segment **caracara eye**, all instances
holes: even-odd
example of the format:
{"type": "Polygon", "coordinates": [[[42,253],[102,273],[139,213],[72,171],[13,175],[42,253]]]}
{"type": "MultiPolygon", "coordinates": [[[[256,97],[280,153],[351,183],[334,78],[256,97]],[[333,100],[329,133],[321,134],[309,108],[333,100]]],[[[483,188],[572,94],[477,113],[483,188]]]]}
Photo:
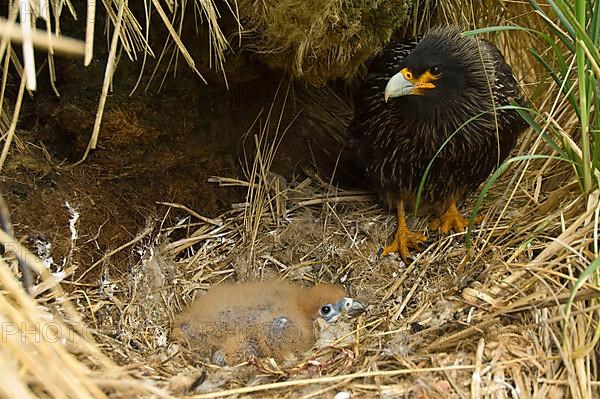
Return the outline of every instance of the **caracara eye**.
{"type": "Polygon", "coordinates": [[[411,80],[413,77],[412,72],[408,71],[407,70],[404,74],[405,78],[409,80],[411,80]]]}
{"type": "Polygon", "coordinates": [[[430,73],[435,76],[437,76],[441,75],[442,71],[442,70],[441,66],[437,65],[430,68],[430,73]]]}

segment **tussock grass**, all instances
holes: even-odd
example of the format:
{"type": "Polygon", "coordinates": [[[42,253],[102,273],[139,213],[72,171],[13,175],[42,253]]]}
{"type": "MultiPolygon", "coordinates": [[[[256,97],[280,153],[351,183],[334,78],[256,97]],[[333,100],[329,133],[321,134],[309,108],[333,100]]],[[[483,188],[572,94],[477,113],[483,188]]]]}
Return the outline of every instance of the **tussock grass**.
{"type": "MultiPolygon", "coordinates": [[[[87,1],[86,16],[78,15],[70,1],[43,0],[39,2],[31,0],[15,1],[10,9],[8,20],[0,20],[1,37],[0,48],[0,63],[3,67],[2,90],[0,94],[0,106],[4,103],[5,88],[8,69],[11,65],[15,67],[28,90],[36,90],[36,64],[33,51],[34,47],[48,49],[48,61],[50,80],[56,94],[60,95],[55,85],[56,77],[53,58],[55,53],[84,57],[83,64],[87,66],[92,61],[95,30],[96,12],[106,12],[108,22],[106,31],[110,39],[109,57],[106,63],[103,86],[96,115],[96,119],[88,146],[80,162],[86,159],[90,151],[96,148],[100,127],[109,90],[117,63],[117,51],[122,50],[132,62],[142,56],[142,74],[148,56],[156,58],[156,54],[149,42],[151,15],[156,12],[169,34],[152,76],[154,77],[162,59],[168,59],[167,72],[174,67],[175,60],[181,55],[193,71],[204,81],[204,78],[196,66],[196,62],[192,57],[181,39],[182,29],[186,11],[190,8],[197,20],[206,22],[211,42],[209,58],[209,65],[224,72],[225,55],[229,48],[229,44],[220,26],[220,15],[213,0],[170,0],[166,2],[167,11],[160,0],[144,0],[145,28],[131,10],[126,0],[102,0],[103,10],[98,10],[96,1],[87,1]],[[85,41],[61,36],[61,19],[66,9],[73,18],[85,18],[86,23],[85,41]],[[24,65],[21,64],[11,42],[22,43],[22,50],[24,65]],[[39,18],[47,23],[45,32],[34,29],[39,18]],[[165,56],[169,48],[172,53],[170,57],[165,56]]],[[[12,124],[16,126],[23,90],[19,90],[15,105],[15,110],[12,124]]],[[[3,154],[7,153],[14,136],[10,132],[4,141],[3,154]]],[[[6,118],[5,109],[0,107],[2,118],[6,118]]],[[[232,7],[228,6],[229,11],[234,12],[232,7]]],[[[132,92],[138,87],[137,83],[132,92]]]]}
{"type": "Polygon", "coordinates": [[[411,0],[373,1],[358,1],[348,2],[333,0],[237,0],[240,13],[245,16],[246,40],[249,49],[260,54],[263,61],[274,67],[284,69],[294,76],[299,77],[315,86],[322,86],[330,80],[338,78],[348,78],[354,76],[358,68],[387,42],[395,31],[407,26],[409,13],[414,3],[417,11],[417,4],[411,0]]]}

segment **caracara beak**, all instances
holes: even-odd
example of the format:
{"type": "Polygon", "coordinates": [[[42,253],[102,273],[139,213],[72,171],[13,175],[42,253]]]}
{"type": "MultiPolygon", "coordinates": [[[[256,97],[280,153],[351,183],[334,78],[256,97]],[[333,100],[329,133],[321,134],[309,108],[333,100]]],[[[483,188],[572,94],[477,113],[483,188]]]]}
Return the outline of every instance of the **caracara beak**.
{"type": "Polygon", "coordinates": [[[386,103],[389,98],[410,95],[423,95],[421,89],[431,89],[436,87],[435,84],[430,81],[431,75],[427,72],[422,75],[418,78],[413,78],[411,73],[405,68],[390,78],[385,88],[384,97],[386,103]]]}
{"type": "Polygon", "coordinates": [[[387,102],[389,98],[395,97],[399,97],[411,94],[415,86],[415,85],[405,78],[401,72],[399,72],[393,76],[388,82],[385,89],[384,96],[385,102],[387,102]]]}

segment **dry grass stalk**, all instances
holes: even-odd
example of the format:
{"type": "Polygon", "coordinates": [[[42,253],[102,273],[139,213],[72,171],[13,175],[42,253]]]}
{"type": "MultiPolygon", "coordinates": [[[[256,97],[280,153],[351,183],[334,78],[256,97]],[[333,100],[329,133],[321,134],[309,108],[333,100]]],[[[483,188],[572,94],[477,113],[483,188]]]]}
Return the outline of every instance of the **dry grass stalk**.
{"type": "Polygon", "coordinates": [[[87,66],[91,63],[93,56],[93,51],[94,31],[95,25],[96,5],[96,1],[88,1],[87,4],[86,32],[85,39],[85,46],[84,65],[87,66]]]}
{"type": "Polygon", "coordinates": [[[257,240],[264,214],[279,216],[286,205],[280,202],[285,200],[282,192],[281,181],[277,176],[272,175],[270,169],[278,148],[290,126],[282,127],[282,120],[290,92],[292,81],[288,82],[281,106],[282,110],[276,120],[273,111],[279,99],[279,91],[283,82],[283,80],[278,88],[271,106],[266,116],[266,122],[261,126],[259,134],[254,136],[254,144],[256,151],[251,169],[246,165],[246,173],[249,183],[246,202],[251,205],[245,208],[244,221],[246,233],[244,241],[249,244],[250,250],[249,258],[254,266],[256,260],[254,244],[257,240]],[[271,126],[274,120],[275,126],[271,126]]]}
{"type": "MultiPolygon", "coordinates": [[[[76,39],[52,35],[50,31],[43,32],[33,31],[31,33],[31,39],[33,47],[35,47],[46,50],[51,50],[54,52],[70,55],[74,55],[78,56],[84,54],[84,42],[76,39]]],[[[6,19],[0,17],[0,36],[5,37],[14,42],[19,43],[23,42],[24,37],[21,29],[17,28],[15,25],[11,25],[6,19]]]]}
{"type": "Polygon", "coordinates": [[[23,23],[19,24],[22,32],[22,46],[24,63],[26,75],[26,83],[28,90],[36,90],[37,82],[34,56],[32,38],[32,32],[33,16],[30,11],[32,8],[29,0],[20,2],[20,19],[23,23]]]}
{"type": "Polygon", "coordinates": [[[121,26],[125,9],[127,2],[122,0],[119,8],[109,51],[108,60],[105,69],[104,79],[102,89],[91,138],[82,158],[76,165],[84,161],[87,157],[90,151],[96,148],[99,132],[105,105],[114,72],[116,66],[115,61],[119,37],[121,33],[121,26]]]}
{"type": "Polygon", "coordinates": [[[12,119],[8,130],[4,136],[4,143],[0,157],[0,169],[1,171],[8,155],[9,150],[14,137],[21,107],[22,101],[27,79],[26,76],[22,76],[21,82],[18,93],[14,111],[12,119]]]}
{"type": "Polygon", "coordinates": [[[123,370],[117,366],[101,352],[94,342],[94,332],[82,323],[79,313],[71,305],[65,294],[60,288],[59,281],[49,273],[37,258],[4,232],[0,230],[0,241],[6,248],[24,258],[42,278],[40,284],[49,282],[36,300],[25,292],[14,274],[10,271],[12,267],[4,259],[0,261],[0,283],[3,289],[0,299],[0,322],[2,326],[3,343],[0,357],[3,361],[4,378],[11,376],[15,379],[3,384],[2,391],[8,397],[34,397],[45,396],[83,398],[107,398],[101,381],[110,378],[119,378],[124,392],[150,392],[156,389],[139,389],[145,386],[144,382],[123,374],[123,370]]]}

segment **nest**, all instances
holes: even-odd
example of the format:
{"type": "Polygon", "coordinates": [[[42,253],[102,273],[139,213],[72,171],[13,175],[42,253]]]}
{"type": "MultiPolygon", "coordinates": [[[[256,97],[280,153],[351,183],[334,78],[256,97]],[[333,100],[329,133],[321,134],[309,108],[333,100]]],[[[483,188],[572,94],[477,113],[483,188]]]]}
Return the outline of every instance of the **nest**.
{"type": "Polygon", "coordinates": [[[247,47],[258,54],[261,61],[272,67],[283,69],[315,86],[322,86],[331,79],[352,77],[364,62],[382,49],[383,45],[388,42],[393,33],[405,26],[412,0],[406,0],[355,2],[331,0],[293,0],[273,1],[237,0],[238,6],[244,28],[250,30],[247,47]]]}
{"type": "MultiPolygon", "coordinates": [[[[422,394],[426,397],[460,397],[539,390],[544,397],[563,394],[562,385],[550,382],[568,373],[561,358],[553,355],[558,349],[552,337],[561,336],[561,308],[556,306],[568,299],[562,264],[579,261],[577,254],[563,254],[561,245],[549,245],[543,236],[554,233],[567,242],[574,242],[568,230],[561,234],[561,212],[556,201],[546,207],[543,214],[535,213],[527,196],[515,197],[505,212],[500,211],[505,205],[503,189],[493,192],[484,223],[474,231],[471,251],[466,251],[463,234],[432,236],[428,246],[409,267],[393,256],[381,258],[376,253],[393,230],[394,218],[381,210],[370,193],[338,190],[314,176],[289,182],[273,174],[259,173],[265,180],[240,181],[217,177],[215,183],[246,186],[253,201],[235,205],[234,209],[213,220],[191,212],[176,225],[165,226],[156,221],[120,250],[137,252],[143,258],[125,274],[114,274],[105,266],[101,285],[70,293],[65,304],[56,301],[64,297],[57,280],[68,279],[74,269],[65,270],[60,276],[47,276],[34,292],[53,289],[40,299],[41,311],[26,317],[57,325],[67,348],[80,356],[84,365],[93,359],[93,371],[71,360],[83,381],[92,384],[102,381],[123,394],[216,397],[243,394],[253,397],[284,397],[289,394],[322,395],[350,392],[357,396],[422,394]],[[203,291],[228,280],[251,280],[277,277],[308,285],[323,281],[345,286],[350,295],[370,305],[368,313],[353,325],[350,342],[334,343],[314,349],[308,357],[281,364],[268,359],[252,359],[232,368],[218,368],[186,351],[169,339],[174,316],[203,291]],[[543,222],[545,234],[532,235],[528,248],[520,246],[524,236],[530,235],[543,222]],[[117,380],[114,361],[128,366],[129,372],[117,380]],[[93,341],[99,343],[103,353],[111,353],[111,361],[97,351],[93,341]],[[86,315],[87,322],[80,321],[78,314],[86,315]],[[70,307],[71,302],[79,305],[77,311],[70,307]]],[[[586,205],[573,196],[564,200],[572,211],[567,223],[591,234],[595,222],[575,216],[586,205]]],[[[1,275],[13,308],[34,302],[23,296],[5,268],[1,275]]],[[[582,307],[568,331],[587,323],[587,310],[582,307]]],[[[576,305],[598,294],[590,286],[575,297],[576,305]]],[[[48,356],[57,349],[43,339],[37,356],[48,356]]],[[[426,230],[427,220],[417,219],[414,226],[426,230]]],[[[499,187],[509,186],[513,176],[509,175],[499,187]]],[[[32,390],[44,389],[32,379],[32,390]]],[[[567,332],[566,339],[581,339],[567,332]]]]}

